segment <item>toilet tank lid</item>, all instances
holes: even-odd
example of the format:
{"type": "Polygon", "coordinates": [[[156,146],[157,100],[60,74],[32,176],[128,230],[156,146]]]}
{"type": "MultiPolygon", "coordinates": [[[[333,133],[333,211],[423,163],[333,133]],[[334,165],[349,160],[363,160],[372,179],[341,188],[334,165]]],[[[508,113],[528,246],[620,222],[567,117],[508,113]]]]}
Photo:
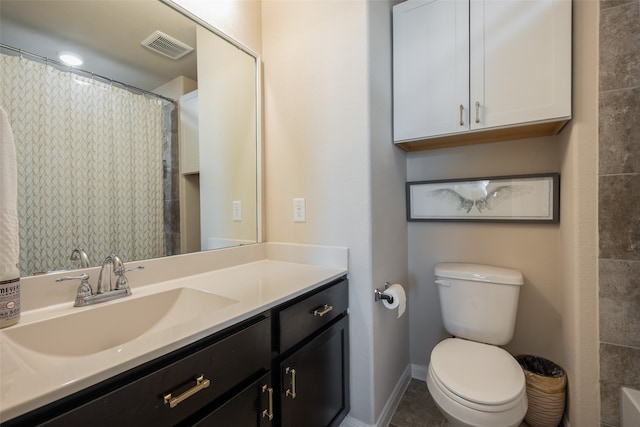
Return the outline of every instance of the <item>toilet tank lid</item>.
{"type": "Polygon", "coordinates": [[[486,265],[470,263],[454,262],[444,262],[436,265],[435,270],[435,275],[440,278],[446,278],[495,283],[502,284],[519,285],[523,285],[523,277],[521,272],[517,270],[508,268],[486,265]]]}

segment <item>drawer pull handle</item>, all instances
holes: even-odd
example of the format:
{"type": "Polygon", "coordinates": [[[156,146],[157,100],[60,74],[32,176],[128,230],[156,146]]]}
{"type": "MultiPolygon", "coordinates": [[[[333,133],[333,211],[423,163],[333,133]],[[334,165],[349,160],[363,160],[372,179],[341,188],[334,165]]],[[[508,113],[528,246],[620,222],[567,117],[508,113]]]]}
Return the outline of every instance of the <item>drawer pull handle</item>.
{"type": "Polygon", "coordinates": [[[476,114],[475,121],[476,123],[480,123],[479,111],[480,107],[480,104],[477,100],[475,104],[476,110],[476,114]]]}
{"type": "Polygon", "coordinates": [[[273,388],[268,387],[266,384],[262,386],[262,393],[268,392],[268,409],[263,410],[262,415],[263,418],[267,417],[270,421],[274,418],[273,411],[273,388]]]}
{"type": "Polygon", "coordinates": [[[173,408],[183,401],[200,391],[210,386],[210,380],[204,378],[204,375],[200,375],[200,376],[196,378],[196,385],[183,393],[176,397],[172,397],[172,394],[170,393],[164,396],[164,403],[169,404],[170,408],[173,408]]]}
{"type": "Polygon", "coordinates": [[[291,376],[290,385],[291,388],[286,390],[285,392],[285,396],[290,397],[293,399],[297,398],[296,397],[296,370],[288,367],[285,370],[285,374],[290,374],[291,376]]]}
{"type": "Polygon", "coordinates": [[[464,108],[463,104],[460,104],[459,108],[460,112],[460,126],[464,126],[464,118],[463,116],[464,108]]]}
{"type": "Polygon", "coordinates": [[[334,307],[327,304],[325,304],[322,306],[317,308],[312,312],[314,316],[317,316],[322,317],[334,309],[334,307]]]}

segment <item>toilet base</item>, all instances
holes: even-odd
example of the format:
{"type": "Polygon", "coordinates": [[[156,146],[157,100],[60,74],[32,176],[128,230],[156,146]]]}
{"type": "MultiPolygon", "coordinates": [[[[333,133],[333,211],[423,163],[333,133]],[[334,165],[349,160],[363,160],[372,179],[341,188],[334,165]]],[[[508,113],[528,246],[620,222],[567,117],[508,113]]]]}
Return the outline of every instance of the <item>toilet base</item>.
{"type": "Polygon", "coordinates": [[[523,420],[527,410],[527,406],[526,393],[517,405],[504,412],[487,412],[469,408],[447,397],[437,384],[434,381],[430,372],[431,366],[429,366],[426,381],[429,391],[437,407],[447,420],[450,427],[518,427],[523,420]]]}

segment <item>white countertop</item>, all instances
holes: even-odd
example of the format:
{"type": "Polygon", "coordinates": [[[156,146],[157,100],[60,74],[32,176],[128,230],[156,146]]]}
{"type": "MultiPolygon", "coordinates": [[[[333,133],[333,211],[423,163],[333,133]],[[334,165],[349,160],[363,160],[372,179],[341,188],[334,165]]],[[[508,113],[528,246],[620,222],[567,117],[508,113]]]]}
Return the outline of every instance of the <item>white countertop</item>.
{"type": "MultiPolygon", "coordinates": [[[[340,277],[347,273],[346,265],[323,266],[270,259],[263,259],[233,266],[133,288],[131,296],[93,306],[77,308],[73,307],[73,301],[44,307],[22,312],[20,324],[0,330],[0,423],[73,393],[212,334],[340,277]],[[6,331],[72,313],[110,304],[114,304],[164,291],[184,287],[204,291],[234,300],[231,304],[156,333],[146,333],[130,341],[93,354],[69,356],[44,354],[22,346],[8,337],[6,331]]],[[[124,328],[128,326],[117,319],[113,319],[113,327],[124,328]]],[[[128,280],[135,281],[133,273],[128,280]]]]}

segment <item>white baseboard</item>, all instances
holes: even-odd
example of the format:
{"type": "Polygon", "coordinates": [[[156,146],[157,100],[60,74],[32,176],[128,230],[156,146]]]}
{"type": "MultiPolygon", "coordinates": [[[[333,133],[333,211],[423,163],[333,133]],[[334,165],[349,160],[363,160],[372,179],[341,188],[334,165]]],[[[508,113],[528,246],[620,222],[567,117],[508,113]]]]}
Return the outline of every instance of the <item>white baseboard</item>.
{"type": "Polygon", "coordinates": [[[426,381],[427,371],[428,370],[427,366],[423,365],[411,364],[411,377],[419,380],[426,381]]]}
{"type": "Polygon", "coordinates": [[[374,426],[369,425],[347,415],[340,425],[339,427],[372,427],[374,426]]]}
{"type": "Polygon", "coordinates": [[[340,427],[387,427],[389,424],[402,398],[411,379],[413,368],[409,364],[399,379],[384,407],[380,416],[374,425],[367,424],[348,415],[347,416],[340,425],[340,427]]]}

